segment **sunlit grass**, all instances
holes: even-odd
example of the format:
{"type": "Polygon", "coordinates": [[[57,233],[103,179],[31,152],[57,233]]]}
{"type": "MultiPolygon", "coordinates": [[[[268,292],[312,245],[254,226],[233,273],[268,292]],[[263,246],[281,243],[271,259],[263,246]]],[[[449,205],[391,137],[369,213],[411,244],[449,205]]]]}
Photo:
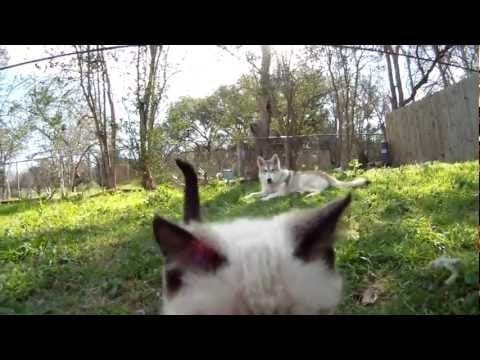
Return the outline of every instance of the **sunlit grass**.
{"type": "MultiPolygon", "coordinates": [[[[337,247],[338,267],[345,278],[345,299],[338,313],[351,314],[456,314],[478,313],[478,253],[476,248],[478,219],[478,162],[467,162],[459,164],[432,164],[407,166],[399,168],[370,170],[362,174],[373,182],[368,187],[356,189],[353,194],[353,203],[345,218],[343,231],[337,247]],[[427,268],[428,263],[441,255],[461,258],[461,273],[455,283],[449,286],[442,284],[449,275],[448,271],[434,271],[427,268]],[[380,287],[378,299],[371,305],[361,305],[361,294],[369,287],[380,287]]],[[[50,314],[118,314],[155,313],[158,309],[162,259],[152,237],[151,220],[155,212],[172,220],[180,221],[183,206],[182,189],[162,185],[152,194],[128,185],[123,187],[137,191],[99,194],[86,194],[61,201],[29,201],[0,205],[0,313],[50,314]]],[[[293,209],[318,206],[342,194],[344,190],[330,189],[310,200],[296,194],[266,202],[242,199],[244,195],[259,188],[257,183],[237,185],[215,184],[202,187],[201,196],[205,218],[210,221],[219,221],[244,216],[269,216],[293,209]]],[[[352,171],[338,177],[354,177],[352,171]]]]}

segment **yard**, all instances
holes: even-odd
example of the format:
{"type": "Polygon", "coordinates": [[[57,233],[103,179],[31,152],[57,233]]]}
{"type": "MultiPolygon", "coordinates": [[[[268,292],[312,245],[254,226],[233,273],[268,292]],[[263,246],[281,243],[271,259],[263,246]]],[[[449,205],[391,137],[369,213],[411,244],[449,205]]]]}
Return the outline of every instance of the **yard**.
{"type": "MultiPolygon", "coordinates": [[[[337,265],[345,279],[345,297],[338,314],[479,314],[478,257],[479,166],[477,161],[456,164],[433,163],[386,169],[372,169],[361,174],[373,181],[369,186],[355,190],[352,205],[345,218],[343,235],[337,246],[337,265]],[[443,254],[460,259],[460,275],[452,285],[443,284],[450,274],[447,270],[429,269],[428,264],[443,254]]],[[[183,205],[182,189],[164,185],[152,193],[130,187],[136,191],[110,193],[86,194],[65,200],[48,202],[30,201],[0,205],[0,314],[153,314],[157,313],[160,297],[162,258],[152,235],[151,223],[154,212],[180,222],[183,205]]],[[[221,183],[201,187],[201,198],[207,220],[220,221],[248,215],[253,217],[278,214],[294,207],[315,207],[342,194],[345,190],[329,189],[319,196],[306,199],[298,195],[267,201],[243,200],[243,196],[259,188],[257,183],[230,185],[221,183]]],[[[358,174],[351,171],[335,175],[340,178],[351,178],[358,174]]]]}

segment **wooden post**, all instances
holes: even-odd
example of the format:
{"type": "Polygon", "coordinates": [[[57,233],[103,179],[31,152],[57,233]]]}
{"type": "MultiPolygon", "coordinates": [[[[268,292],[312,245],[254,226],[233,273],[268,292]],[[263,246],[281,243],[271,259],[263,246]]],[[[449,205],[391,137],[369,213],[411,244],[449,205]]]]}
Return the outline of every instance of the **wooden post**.
{"type": "Polygon", "coordinates": [[[6,197],[8,201],[11,197],[11,193],[10,182],[7,176],[6,181],[6,197]]]}
{"type": "Polygon", "coordinates": [[[244,160],[245,152],[243,148],[243,144],[241,140],[237,142],[237,175],[240,177],[245,177],[244,160]]]}
{"type": "Polygon", "coordinates": [[[292,169],[291,159],[290,148],[289,136],[287,134],[284,139],[284,143],[285,161],[285,167],[289,169],[292,169]]]}
{"type": "Polygon", "coordinates": [[[20,198],[20,181],[18,167],[18,162],[16,162],[16,169],[17,185],[17,197],[20,198]]]}

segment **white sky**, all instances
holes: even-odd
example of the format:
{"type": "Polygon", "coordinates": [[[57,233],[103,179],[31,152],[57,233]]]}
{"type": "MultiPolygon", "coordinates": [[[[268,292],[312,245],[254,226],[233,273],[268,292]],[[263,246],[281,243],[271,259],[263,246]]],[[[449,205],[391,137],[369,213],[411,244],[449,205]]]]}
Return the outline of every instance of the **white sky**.
{"type": "MultiPolygon", "coordinates": [[[[250,71],[250,66],[245,59],[245,52],[250,51],[259,54],[259,46],[244,46],[236,57],[213,45],[172,45],[170,49],[169,58],[175,63],[179,63],[178,69],[181,71],[172,78],[168,94],[168,101],[175,101],[182,96],[202,97],[208,95],[222,85],[235,83],[240,76],[250,71]]],[[[9,65],[46,56],[45,50],[52,46],[38,45],[29,46],[19,45],[4,46],[7,50],[10,58],[9,65]]],[[[125,62],[120,59],[119,71],[112,72],[112,80],[115,84],[114,95],[119,98],[124,94],[125,83],[120,73],[125,62]]],[[[32,64],[6,70],[10,74],[29,74],[34,75],[44,72],[39,70],[32,64]]],[[[298,45],[283,45],[272,47],[277,51],[295,50],[303,47],[298,45]]],[[[61,49],[66,52],[73,50],[71,46],[56,46],[59,53],[61,49]]],[[[129,54],[130,48],[116,50],[119,54],[129,54]]]]}

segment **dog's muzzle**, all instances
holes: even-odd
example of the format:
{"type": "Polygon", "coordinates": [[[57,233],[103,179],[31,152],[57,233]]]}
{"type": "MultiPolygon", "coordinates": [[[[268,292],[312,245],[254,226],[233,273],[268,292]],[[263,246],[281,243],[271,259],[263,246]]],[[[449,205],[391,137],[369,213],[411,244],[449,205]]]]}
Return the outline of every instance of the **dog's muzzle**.
{"type": "Polygon", "coordinates": [[[268,178],[270,179],[267,179],[267,183],[270,184],[272,183],[272,179],[268,178]]]}

